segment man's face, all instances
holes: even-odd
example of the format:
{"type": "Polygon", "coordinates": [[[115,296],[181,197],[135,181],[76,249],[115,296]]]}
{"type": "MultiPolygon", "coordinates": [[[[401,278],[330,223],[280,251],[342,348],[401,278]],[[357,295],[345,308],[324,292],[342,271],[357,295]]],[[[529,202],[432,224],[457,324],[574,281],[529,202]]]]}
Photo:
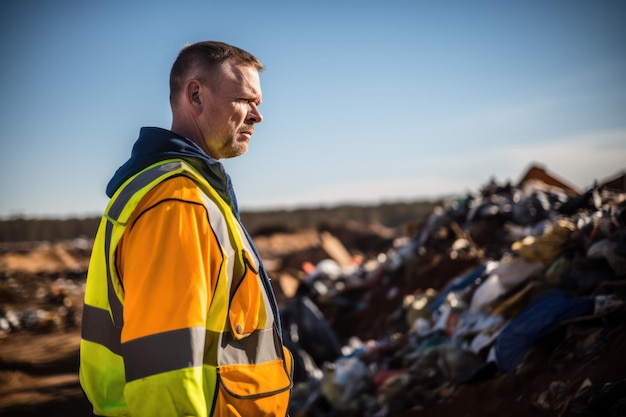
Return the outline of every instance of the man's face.
{"type": "Polygon", "coordinates": [[[216,70],[206,82],[203,91],[203,99],[206,104],[200,116],[200,129],[202,133],[202,146],[209,155],[216,159],[235,157],[246,153],[254,129],[254,125],[262,121],[262,116],[258,109],[262,97],[258,70],[251,66],[240,66],[226,60],[220,68],[216,70]]]}

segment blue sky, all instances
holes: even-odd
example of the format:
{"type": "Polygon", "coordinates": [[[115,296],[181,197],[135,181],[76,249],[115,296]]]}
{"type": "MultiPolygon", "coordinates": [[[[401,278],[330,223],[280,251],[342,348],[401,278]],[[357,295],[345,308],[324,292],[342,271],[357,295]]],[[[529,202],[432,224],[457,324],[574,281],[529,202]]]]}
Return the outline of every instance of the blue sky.
{"type": "Polygon", "coordinates": [[[320,1],[303,3],[282,1],[51,1],[5,0],[0,3],[1,90],[0,217],[56,217],[100,215],[106,204],[105,187],[114,170],[126,160],[141,126],[170,127],[168,79],[171,64],[183,44],[209,39],[223,40],[251,51],[267,66],[261,75],[264,122],[258,125],[247,155],[223,162],[233,180],[242,209],[290,208],[351,203],[374,204],[385,201],[407,201],[476,191],[490,179],[517,181],[531,162],[540,163],[556,175],[583,189],[626,168],[626,2],[622,1],[377,1],[320,1]]]}

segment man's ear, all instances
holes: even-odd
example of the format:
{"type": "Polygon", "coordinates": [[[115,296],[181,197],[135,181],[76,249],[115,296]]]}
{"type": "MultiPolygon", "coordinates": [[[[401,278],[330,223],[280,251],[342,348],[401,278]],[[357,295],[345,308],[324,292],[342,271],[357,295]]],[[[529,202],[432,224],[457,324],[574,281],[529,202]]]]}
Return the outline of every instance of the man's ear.
{"type": "Polygon", "coordinates": [[[195,80],[191,80],[187,83],[185,92],[187,101],[196,111],[201,112],[202,108],[202,99],[200,94],[201,86],[199,82],[195,80]]]}

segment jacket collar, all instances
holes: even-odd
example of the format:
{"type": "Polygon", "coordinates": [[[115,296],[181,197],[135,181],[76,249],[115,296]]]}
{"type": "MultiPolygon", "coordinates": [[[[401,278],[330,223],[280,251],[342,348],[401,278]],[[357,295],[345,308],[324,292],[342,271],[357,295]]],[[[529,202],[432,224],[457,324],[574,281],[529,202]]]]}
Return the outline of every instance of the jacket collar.
{"type": "Polygon", "coordinates": [[[107,185],[106,193],[110,198],[120,186],[129,178],[143,169],[157,162],[168,159],[181,159],[188,163],[201,172],[210,184],[231,207],[238,218],[239,216],[236,198],[230,177],[226,172],[222,164],[204,152],[199,146],[189,139],[165,129],[154,127],[143,127],[140,131],[139,137],[133,146],[130,157],[115,173],[107,185]]]}

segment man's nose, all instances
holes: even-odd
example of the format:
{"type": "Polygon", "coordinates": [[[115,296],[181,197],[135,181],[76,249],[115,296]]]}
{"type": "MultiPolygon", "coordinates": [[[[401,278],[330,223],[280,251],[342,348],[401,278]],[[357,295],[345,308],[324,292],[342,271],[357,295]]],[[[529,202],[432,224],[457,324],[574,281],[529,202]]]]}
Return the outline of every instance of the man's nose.
{"type": "Polygon", "coordinates": [[[256,104],[252,103],[251,102],[251,107],[248,113],[248,120],[253,123],[259,123],[263,120],[263,116],[259,110],[256,104]]]}

